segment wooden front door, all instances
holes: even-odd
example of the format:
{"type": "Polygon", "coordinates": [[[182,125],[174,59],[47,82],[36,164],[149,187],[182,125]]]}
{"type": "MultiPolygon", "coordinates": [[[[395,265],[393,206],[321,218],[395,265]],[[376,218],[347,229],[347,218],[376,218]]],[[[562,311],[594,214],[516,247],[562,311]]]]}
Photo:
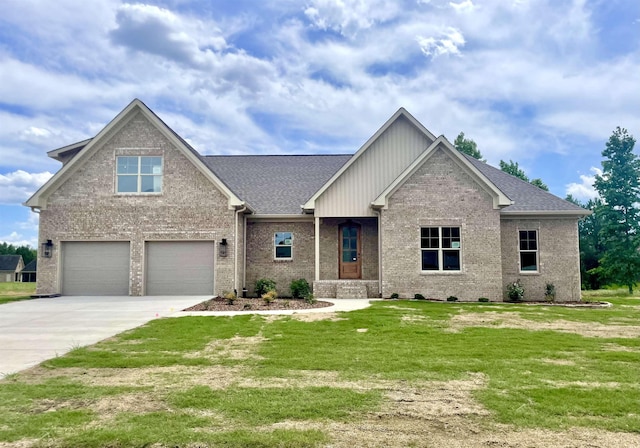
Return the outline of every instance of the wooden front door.
{"type": "Polygon", "coordinates": [[[339,259],[339,279],[361,279],[361,228],[359,224],[353,223],[345,223],[340,226],[339,233],[340,242],[339,259]]]}

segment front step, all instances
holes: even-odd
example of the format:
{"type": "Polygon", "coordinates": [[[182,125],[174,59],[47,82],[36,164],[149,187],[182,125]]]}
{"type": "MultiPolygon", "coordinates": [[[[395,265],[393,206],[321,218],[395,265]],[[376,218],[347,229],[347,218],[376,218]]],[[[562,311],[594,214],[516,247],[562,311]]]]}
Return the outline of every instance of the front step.
{"type": "Polygon", "coordinates": [[[367,299],[368,297],[367,289],[365,285],[343,284],[338,284],[336,287],[336,299],[367,299]]]}

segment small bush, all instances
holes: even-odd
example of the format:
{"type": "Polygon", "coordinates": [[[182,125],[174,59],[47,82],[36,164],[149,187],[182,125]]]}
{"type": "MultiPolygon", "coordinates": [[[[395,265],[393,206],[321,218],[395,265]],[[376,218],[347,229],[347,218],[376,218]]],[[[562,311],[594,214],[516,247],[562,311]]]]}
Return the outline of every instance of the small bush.
{"type": "Polygon", "coordinates": [[[484,297],[480,297],[478,300],[478,302],[487,303],[491,301],[488,298],[484,297]]]}
{"type": "Polygon", "coordinates": [[[414,295],[414,299],[417,300],[426,300],[425,296],[419,293],[418,293],[414,295]]]}
{"type": "Polygon", "coordinates": [[[294,280],[290,284],[290,288],[293,298],[303,298],[310,294],[311,290],[310,286],[306,279],[300,278],[302,279],[294,280]]]}
{"type": "Polygon", "coordinates": [[[278,296],[277,291],[274,289],[268,291],[261,296],[264,302],[268,305],[275,301],[276,300],[278,296]]]}
{"type": "Polygon", "coordinates": [[[276,283],[274,280],[263,278],[256,281],[255,290],[256,294],[261,297],[268,292],[276,289],[276,283]]]}
{"type": "Polygon", "coordinates": [[[451,296],[447,297],[446,301],[451,302],[457,302],[458,300],[458,298],[454,296],[451,296]]]}
{"type": "Polygon", "coordinates": [[[315,304],[317,301],[317,300],[313,294],[309,293],[304,298],[305,302],[311,305],[315,304]]]}
{"type": "Polygon", "coordinates": [[[519,279],[514,282],[507,285],[507,294],[510,301],[517,302],[524,300],[524,289],[521,284],[519,279]]]}
{"type": "Polygon", "coordinates": [[[556,292],[554,283],[547,283],[545,287],[545,291],[544,295],[546,301],[551,302],[555,301],[556,292]]]}
{"type": "Polygon", "coordinates": [[[224,299],[226,299],[226,303],[229,305],[233,305],[237,297],[235,293],[230,291],[224,291],[223,294],[224,299]]]}
{"type": "Polygon", "coordinates": [[[399,298],[399,294],[397,293],[392,293],[390,296],[391,299],[397,299],[399,298]]]}

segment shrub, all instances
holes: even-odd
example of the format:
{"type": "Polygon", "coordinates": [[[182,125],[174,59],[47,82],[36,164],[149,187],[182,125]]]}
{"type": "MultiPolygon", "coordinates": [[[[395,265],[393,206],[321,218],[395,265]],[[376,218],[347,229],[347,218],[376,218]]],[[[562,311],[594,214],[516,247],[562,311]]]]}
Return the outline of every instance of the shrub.
{"type": "Polygon", "coordinates": [[[545,296],[545,300],[549,302],[553,302],[555,299],[556,294],[555,285],[552,283],[547,283],[545,287],[545,291],[544,296],[545,296]]]}
{"type": "Polygon", "coordinates": [[[414,295],[414,299],[417,300],[426,300],[425,296],[421,295],[423,294],[418,293],[414,295]]]}
{"type": "Polygon", "coordinates": [[[485,297],[482,297],[478,299],[478,302],[487,303],[491,301],[489,299],[485,297]]]}
{"type": "Polygon", "coordinates": [[[261,296],[265,303],[265,304],[269,305],[270,304],[277,299],[278,295],[276,290],[274,289],[273,289],[268,291],[261,296]]]}
{"type": "Polygon", "coordinates": [[[230,291],[224,291],[223,294],[224,300],[225,298],[228,305],[233,305],[237,297],[235,293],[230,291]]]}
{"type": "Polygon", "coordinates": [[[311,305],[315,304],[317,301],[317,300],[313,294],[309,293],[304,298],[305,302],[311,305]]]}
{"type": "Polygon", "coordinates": [[[263,278],[256,281],[255,291],[258,297],[262,297],[266,293],[276,289],[276,282],[270,279],[263,278]]]}
{"type": "Polygon", "coordinates": [[[447,297],[446,301],[451,302],[457,302],[458,300],[458,298],[454,296],[451,296],[447,297]]]}
{"type": "Polygon", "coordinates": [[[517,302],[524,300],[524,289],[521,284],[519,279],[514,282],[507,285],[507,294],[510,301],[517,302]]]}
{"type": "Polygon", "coordinates": [[[399,294],[397,293],[392,293],[390,296],[391,299],[397,299],[399,298],[399,294]]]}
{"type": "Polygon", "coordinates": [[[290,288],[293,298],[303,298],[307,296],[311,291],[310,286],[306,279],[300,278],[302,279],[294,280],[290,283],[290,288]]]}

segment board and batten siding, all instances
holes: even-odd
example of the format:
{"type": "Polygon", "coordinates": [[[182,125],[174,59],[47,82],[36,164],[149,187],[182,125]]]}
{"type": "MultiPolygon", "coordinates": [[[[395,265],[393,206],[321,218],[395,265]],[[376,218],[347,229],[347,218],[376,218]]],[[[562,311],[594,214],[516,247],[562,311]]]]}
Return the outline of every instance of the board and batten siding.
{"type": "Polygon", "coordinates": [[[376,216],[369,204],[432,143],[431,139],[418,129],[404,117],[400,117],[378,137],[341,176],[334,181],[324,193],[320,195],[316,201],[315,217],[361,217],[376,216]]]}

